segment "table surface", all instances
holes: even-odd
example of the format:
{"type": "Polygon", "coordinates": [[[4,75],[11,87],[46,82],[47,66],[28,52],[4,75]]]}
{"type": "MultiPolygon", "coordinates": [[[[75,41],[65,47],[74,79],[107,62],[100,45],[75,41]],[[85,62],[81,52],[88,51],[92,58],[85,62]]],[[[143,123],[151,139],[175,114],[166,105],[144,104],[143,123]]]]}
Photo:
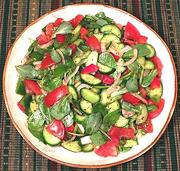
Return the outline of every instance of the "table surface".
{"type": "MultiPolygon", "coordinates": [[[[44,14],[59,7],[75,3],[89,2],[105,4],[122,9],[136,16],[151,27],[165,40],[171,51],[177,68],[177,72],[180,73],[180,34],[177,33],[180,32],[180,0],[102,0],[36,0],[0,0],[0,70],[1,78],[6,57],[8,50],[18,35],[22,32],[24,28],[34,20],[44,14]]],[[[180,170],[180,106],[178,101],[175,109],[174,114],[166,130],[155,146],[143,155],[134,160],[111,168],[101,169],[84,169],[74,168],[58,164],[55,163],[43,157],[32,149],[22,138],[13,125],[7,113],[2,94],[2,84],[1,82],[0,95],[0,170],[5,171],[17,171],[21,170],[26,171],[47,171],[45,170],[52,171],[60,170],[71,171],[90,171],[101,170],[106,171],[114,170],[112,171],[121,170],[125,171],[128,170],[139,171],[144,170],[148,171],[155,170],[159,171],[162,170],[169,170],[176,171],[180,170]]],[[[179,95],[178,100],[179,102],[179,95]]]]}

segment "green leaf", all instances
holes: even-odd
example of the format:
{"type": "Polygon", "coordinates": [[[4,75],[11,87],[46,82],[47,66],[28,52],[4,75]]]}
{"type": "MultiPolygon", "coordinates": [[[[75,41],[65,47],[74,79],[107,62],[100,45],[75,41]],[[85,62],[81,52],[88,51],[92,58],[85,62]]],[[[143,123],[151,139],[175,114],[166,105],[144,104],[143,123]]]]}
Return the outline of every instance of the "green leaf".
{"type": "Polygon", "coordinates": [[[96,145],[96,146],[100,146],[106,143],[107,141],[107,137],[106,137],[99,131],[97,132],[92,134],[90,138],[92,141],[92,143],[96,145]]]}
{"type": "Polygon", "coordinates": [[[148,87],[156,76],[157,74],[157,70],[155,69],[156,70],[152,70],[148,75],[143,78],[141,86],[144,87],[148,87]]]}
{"type": "Polygon", "coordinates": [[[28,128],[33,135],[37,138],[42,141],[44,140],[43,137],[43,126],[45,121],[45,117],[41,114],[41,112],[37,110],[37,111],[32,114],[28,119],[28,128]]]}
{"type": "Polygon", "coordinates": [[[52,116],[56,119],[61,119],[63,118],[70,113],[71,109],[70,108],[70,104],[67,97],[63,97],[65,98],[61,99],[59,103],[54,106],[50,108],[50,112],[51,116],[52,116]]]}
{"type": "Polygon", "coordinates": [[[60,48],[60,50],[66,58],[67,57],[68,57],[72,55],[72,49],[68,47],[64,47],[66,48],[60,48]]]}
{"type": "Polygon", "coordinates": [[[90,135],[98,131],[102,123],[102,117],[100,113],[94,113],[90,115],[85,119],[85,123],[83,124],[85,128],[85,132],[86,134],[90,134],[90,135]]]}
{"type": "Polygon", "coordinates": [[[37,51],[34,51],[29,55],[32,60],[35,61],[41,61],[43,59],[44,55],[45,54],[42,54],[37,51]]]}
{"type": "Polygon", "coordinates": [[[53,75],[54,73],[54,77],[60,77],[64,75],[66,73],[70,71],[71,68],[72,70],[72,67],[66,64],[60,64],[54,69],[53,73],[54,71],[53,75]]]}
{"type": "Polygon", "coordinates": [[[96,22],[98,25],[103,26],[108,24],[108,22],[106,20],[102,19],[98,19],[96,22]]]}
{"type": "Polygon", "coordinates": [[[51,57],[54,62],[59,63],[61,60],[62,59],[59,53],[54,49],[53,48],[50,52],[51,57]]]}
{"type": "Polygon", "coordinates": [[[119,118],[120,114],[120,110],[116,110],[116,111],[111,112],[105,115],[103,119],[102,129],[106,131],[113,125],[114,125],[119,118]]]}
{"type": "Polygon", "coordinates": [[[116,64],[115,60],[112,55],[108,52],[103,52],[105,53],[101,53],[98,60],[99,60],[100,63],[103,64],[112,68],[116,68],[116,64]]]}
{"type": "Polygon", "coordinates": [[[108,112],[108,111],[105,105],[104,105],[99,102],[95,104],[94,103],[93,109],[94,114],[95,113],[99,113],[98,112],[102,114],[102,116],[105,116],[108,112]]]}
{"type": "Polygon", "coordinates": [[[20,77],[25,78],[31,79],[38,78],[40,74],[40,71],[36,70],[32,65],[18,65],[20,66],[16,66],[16,69],[20,76],[20,77]]]}
{"type": "Polygon", "coordinates": [[[53,34],[52,36],[53,38],[57,35],[55,34],[67,34],[72,33],[73,28],[71,24],[69,22],[65,21],[63,22],[62,23],[56,30],[53,34]]]}
{"type": "Polygon", "coordinates": [[[138,83],[137,76],[135,75],[129,79],[126,83],[126,87],[129,92],[137,92],[138,90],[138,83]]]}
{"type": "Polygon", "coordinates": [[[28,49],[28,54],[27,55],[31,53],[38,44],[36,40],[32,42],[28,49]]]}

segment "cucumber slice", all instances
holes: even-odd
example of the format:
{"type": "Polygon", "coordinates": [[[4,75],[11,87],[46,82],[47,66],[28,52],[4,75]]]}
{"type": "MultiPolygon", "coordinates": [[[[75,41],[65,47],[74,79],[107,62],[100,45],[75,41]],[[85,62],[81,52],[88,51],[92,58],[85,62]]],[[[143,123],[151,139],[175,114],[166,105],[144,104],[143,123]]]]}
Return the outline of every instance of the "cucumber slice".
{"type": "Polygon", "coordinates": [[[97,78],[96,79],[93,75],[87,74],[81,74],[81,79],[87,83],[91,85],[97,85],[101,83],[101,80],[97,78]]]}
{"type": "Polygon", "coordinates": [[[89,102],[85,100],[81,100],[80,102],[80,106],[82,110],[83,111],[88,114],[91,114],[92,112],[92,104],[89,102]]]}
{"type": "Polygon", "coordinates": [[[150,58],[154,56],[156,52],[155,51],[154,47],[152,45],[148,44],[144,45],[150,50],[150,52],[147,56],[146,54],[146,58],[150,58]]]}
{"type": "Polygon", "coordinates": [[[102,38],[104,34],[102,33],[97,33],[93,35],[100,41],[102,38]]]}
{"type": "Polygon", "coordinates": [[[137,140],[128,139],[130,140],[126,140],[126,145],[125,143],[124,147],[133,147],[137,145],[138,145],[138,144],[137,140]]]}
{"type": "Polygon", "coordinates": [[[63,142],[61,145],[66,149],[70,151],[76,152],[80,152],[82,150],[80,144],[79,146],[79,142],[77,141],[70,141],[66,142],[63,142]]]}
{"type": "Polygon", "coordinates": [[[118,120],[116,121],[115,126],[120,127],[124,127],[128,124],[129,120],[126,118],[120,115],[118,120]]]}
{"type": "Polygon", "coordinates": [[[143,104],[139,105],[139,106],[141,113],[137,116],[136,120],[136,124],[138,125],[143,123],[147,120],[148,114],[147,108],[146,105],[143,104]]]}
{"type": "Polygon", "coordinates": [[[113,71],[113,68],[109,67],[98,62],[97,65],[99,67],[99,71],[103,73],[109,73],[113,71]]]}
{"type": "Polygon", "coordinates": [[[120,38],[113,34],[107,34],[106,36],[105,34],[101,40],[102,43],[106,43],[107,44],[111,42],[114,42],[119,43],[120,42],[120,38]]]}
{"type": "Polygon", "coordinates": [[[74,119],[76,122],[81,124],[84,120],[85,120],[86,116],[77,114],[75,114],[74,119]]]}
{"type": "Polygon", "coordinates": [[[98,102],[100,99],[99,95],[88,89],[84,88],[82,89],[81,90],[81,96],[86,100],[91,103],[93,103],[93,104],[98,102]]]}
{"type": "Polygon", "coordinates": [[[87,144],[82,146],[82,151],[85,152],[89,152],[93,151],[94,147],[93,144],[87,144]]]}
{"type": "Polygon", "coordinates": [[[86,65],[87,66],[89,65],[92,64],[96,65],[98,58],[98,52],[97,51],[93,51],[88,55],[86,65]]]}
{"type": "Polygon", "coordinates": [[[44,127],[43,132],[44,139],[46,143],[53,146],[54,145],[56,145],[60,143],[61,141],[61,140],[53,135],[47,131],[46,127],[44,127]]]}
{"type": "Polygon", "coordinates": [[[99,29],[97,28],[95,29],[94,30],[95,35],[96,34],[99,33],[99,29]]]}
{"type": "Polygon", "coordinates": [[[114,101],[114,102],[107,105],[108,113],[110,113],[119,109],[120,109],[120,105],[118,101],[114,101]]]}
{"type": "Polygon", "coordinates": [[[120,39],[121,37],[121,31],[120,30],[117,26],[109,24],[107,25],[106,25],[102,27],[101,26],[101,30],[100,28],[101,32],[108,33],[112,33],[119,37],[120,39]]]}
{"type": "Polygon", "coordinates": [[[105,105],[113,102],[113,101],[109,95],[107,94],[106,89],[102,91],[101,94],[101,103],[105,105]]]}
{"type": "Polygon", "coordinates": [[[163,93],[162,83],[161,86],[158,88],[157,88],[150,90],[152,89],[147,88],[148,96],[154,101],[158,102],[160,99],[163,93]]]}
{"type": "Polygon", "coordinates": [[[71,94],[74,100],[77,100],[78,99],[78,95],[76,90],[74,86],[68,86],[69,93],[71,94]]]}
{"type": "Polygon", "coordinates": [[[145,61],[144,69],[151,69],[149,70],[154,69],[154,63],[152,61],[148,60],[145,61]]]}

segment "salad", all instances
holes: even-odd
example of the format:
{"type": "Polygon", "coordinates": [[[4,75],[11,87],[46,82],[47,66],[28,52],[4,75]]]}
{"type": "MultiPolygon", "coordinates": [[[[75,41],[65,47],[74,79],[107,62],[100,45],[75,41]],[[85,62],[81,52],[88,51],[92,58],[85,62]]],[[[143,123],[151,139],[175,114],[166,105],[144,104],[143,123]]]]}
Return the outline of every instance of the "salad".
{"type": "Polygon", "coordinates": [[[163,66],[160,59],[156,55],[155,49],[152,45],[147,43],[148,38],[142,35],[132,23],[128,22],[124,26],[116,23],[102,12],[95,15],[78,15],[69,21],[59,18],[53,22],[48,24],[42,29],[42,33],[32,42],[24,59],[24,63],[16,67],[19,77],[16,88],[16,93],[22,96],[21,100],[17,104],[20,109],[27,115],[27,123],[29,131],[37,138],[41,141],[52,146],[61,146],[73,152],[89,152],[93,151],[98,155],[103,157],[116,156],[120,153],[129,151],[133,147],[138,145],[138,139],[148,133],[153,132],[153,126],[151,120],[158,116],[161,112],[164,106],[165,101],[162,97],[163,89],[161,75],[163,66]]]}

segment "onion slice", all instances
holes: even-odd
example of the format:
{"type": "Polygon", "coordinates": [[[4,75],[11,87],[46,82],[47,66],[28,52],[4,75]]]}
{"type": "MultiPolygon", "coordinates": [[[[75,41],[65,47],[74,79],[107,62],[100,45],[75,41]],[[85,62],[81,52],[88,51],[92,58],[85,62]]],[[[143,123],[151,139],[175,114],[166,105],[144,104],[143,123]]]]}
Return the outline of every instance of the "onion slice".
{"type": "Polygon", "coordinates": [[[135,93],[131,93],[132,95],[141,101],[146,104],[148,104],[147,100],[139,95],[140,94],[135,93]]]}

